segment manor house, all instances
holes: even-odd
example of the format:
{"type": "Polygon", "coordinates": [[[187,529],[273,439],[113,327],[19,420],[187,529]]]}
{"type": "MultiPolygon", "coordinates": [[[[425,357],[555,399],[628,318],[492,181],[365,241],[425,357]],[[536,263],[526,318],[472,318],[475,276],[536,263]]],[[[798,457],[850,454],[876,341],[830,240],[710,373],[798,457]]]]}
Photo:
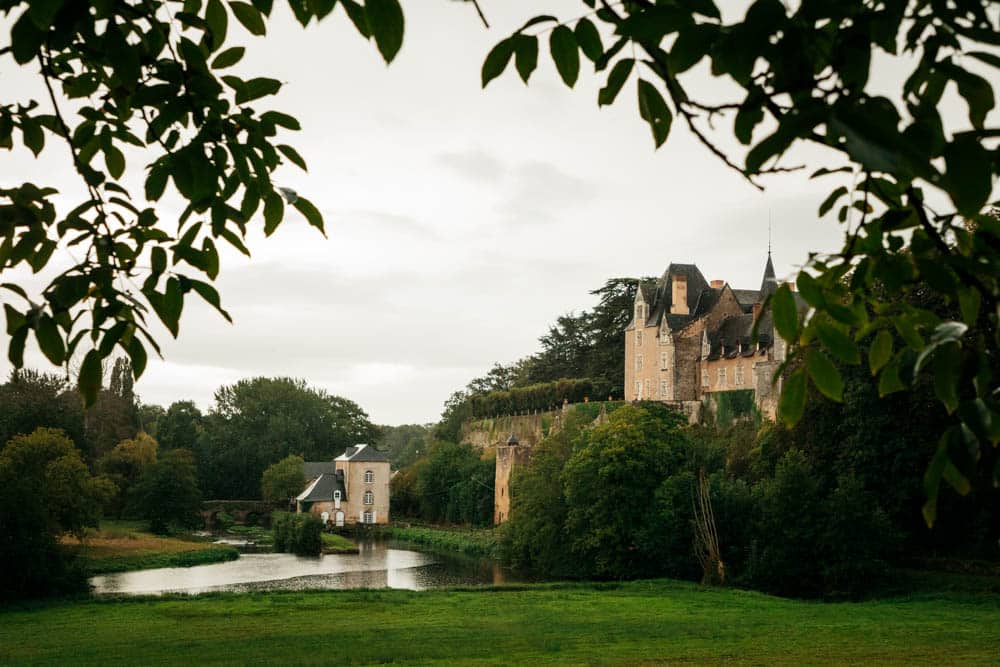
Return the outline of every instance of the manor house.
{"type": "Polygon", "coordinates": [[[348,447],[343,454],[328,462],[304,462],[303,469],[306,487],[296,499],[296,508],[298,513],[309,512],[320,517],[324,523],[339,526],[347,524],[386,524],[389,520],[390,494],[390,460],[387,454],[365,444],[348,447]]]}
{"type": "Polygon", "coordinates": [[[723,280],[707,281],[695,264],[671,264],[655,285],[641,285],[636,294],[632,319],[625,331],[625,400],[660,400],[681,408],[692,420],[697,419],[701,408],[717,392],[753,390],[755,402],[762,414],[774,419],[780,386],[772,384],[773,374],[785,357],[785,344],[775,331],[770,311],[763,312],[762,303],[778,286],[769,250],[760,289],[735,289],[723,280]],[[758,342],[752,344],[752,329],[759,319],[758,342]]]}

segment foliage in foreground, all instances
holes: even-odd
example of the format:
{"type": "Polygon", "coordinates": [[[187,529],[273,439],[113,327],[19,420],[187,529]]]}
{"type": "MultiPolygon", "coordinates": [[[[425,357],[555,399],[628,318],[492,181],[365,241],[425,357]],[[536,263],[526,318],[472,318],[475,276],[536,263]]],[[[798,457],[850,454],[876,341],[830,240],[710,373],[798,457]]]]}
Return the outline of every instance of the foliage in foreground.
{"type": "Polygon", "coordinates": [[[472,556],[496,557],[498,544],[496,533],[488,529],[448,529],[413,526],[392,525],[380,529],[379,534],[392,538],[420,545],[435,550],[460,553],[472,556]]]}
{"type": "MultiPolygon", "coordinates": [[[[819,206],[819,217],[838,206],[838,221],[846,223],[843,249],[838,254],[813,254],[795,281],[810,312],[800,313],[789,285],[783,285],[768,299],[778,332],[789,344],[791,372],[783,388],[778,411],[790,426],[801,418],[810,385],[832,401],[843,400],[843,367],[866,365],[879,380],[880,397],[911,388],[932,377],[937,400],[950,416],[926,471],[924,521],[934,524],[942,479],[962,495],[970,492],[977,468],[1000,443],[997,358],[1000,338],[1000,221],[993,186],[1000,168],[996,147],[994,76],[999,68],[997,14],[990,0],[970,0],[945,4],[931,0],[909,0],[782,3],[778,0],[757,0],[743,13],[716,1],[599,3],[582,0],[590,10],[564,21],[553,15],[537,15],[493,48],[482,65],[482,86],[501,75],[511,61],[525,83],[536,69],[540,37],[547,36],[553,61],[563,81],[572,88],[580,73],[580,54],[609,74],[597,97],[599,106],[612,104],[629,80],[635,77],[638,114],[649,126],[657,148],[667,140],[675,117],[718,159],[757,186],[759,177],[805,168],[784,161],[798,143],[820,148],[834,160],[811,177],[833,177],[838,184],[819,206]],[[708,61],[711,75],[732,84],[724,97],[693,74],[700,62],[708,61]],[[924,290],[959,312],[950,318],[908,298],[924,290]],[[957,121],[941,111],[964,102],[967,117],[957,121]],[[742,161],[726,145],[732,137],[748,148],[742,161]],[[876,84],[870,78],[873,62],[881,62],[882,77],[876,84]],[[614,35],[606,45],[594,21],[614,35]],[[858,344],[873,338],[866,360],[858,344]]],[[[1000,485],[1000,467],[986,469],[1000,485]]]]}
{"type": "Polygon", "coordinates": [[[232,594],[47,603],[24,609],[0,609],[0,663],[19,664],[24,662],[106,664],[108,656],[127,650],[129,661],[147,664],[249,663],[280,646],[282,661],[305,664],[329,663],[329,656],[317,651],[316,636],[335,617],[340,634],[352,638],[351,661],[361,664],[589,664],[630,665],[669,662],[697,664],[726,663],[782,665],[823,664],[937,665],[948,664],[993,664],[1000,649],[1000,613],[996,588],[944,593],[924,592],[901,598],[864,603],[811,604],[740,591],[707,589],[675,581],[642,581],[620,584],[551,584],[441,591],[363,590],[303,593],[232,594]],[[127,647],[123,648],[122,626],[128,623],[127,647]],[[598,636],[602,649],[593,648],[598,636]]]}

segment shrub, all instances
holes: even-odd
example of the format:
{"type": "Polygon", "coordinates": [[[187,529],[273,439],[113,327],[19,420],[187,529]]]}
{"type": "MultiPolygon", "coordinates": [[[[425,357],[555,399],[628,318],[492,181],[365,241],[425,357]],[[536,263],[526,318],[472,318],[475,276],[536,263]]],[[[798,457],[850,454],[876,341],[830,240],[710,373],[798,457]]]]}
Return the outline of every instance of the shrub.
{"type": "Polygon", "coordinates": [[[219,512],[214,517],[214,527],[226,530],[230,528],[235,522],[233,516],[225,512],[219,512]]]}
{"type": "Polygon", "coordinates": [[[272,523],[275,551],[293,553],[306,556],[319,555],[322,549],[322,539],[321,535],[323,527],[322,521],[314,515],[306,513],[296,514],[281,512],[275,512],[272,516],[272,523]]]}

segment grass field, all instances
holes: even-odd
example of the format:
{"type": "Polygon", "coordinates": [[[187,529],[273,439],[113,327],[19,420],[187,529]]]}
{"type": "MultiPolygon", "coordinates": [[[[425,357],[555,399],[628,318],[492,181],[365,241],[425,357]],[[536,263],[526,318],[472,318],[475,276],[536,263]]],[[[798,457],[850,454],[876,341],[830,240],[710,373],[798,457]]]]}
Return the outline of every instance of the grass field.
{"type": "Polygon", "coordinates": [[[69,536],[62,538],[62,544],[83,561],[85,569],[92,574],[101,574],[134,570],[167,567],[185,567],[236,559],[240,554],[234,547],[171,537],[159,536],[146,532],[145,523],[130,521],[104,521],[99,530],[89,530],[83,542],[69,536]]]}
{"type": "Polygon", "coordinates": [[[338,534],[323,532],[321,535],[323,553],[332,554],[345,554],[358,553],[358,546],[350,540],[338,534]]]}
{"type": "Polygon", "coordinates": [[[458,528],[450,529],[433,527],[391,525],[379,529],[379,535],[410,542],[435,550],[456,552],[472,556],[485,556],[492,557],[496,555],[497,542],[494,532],[489,529],[458,528]]]}
{"type": "Polygon", "coordinates": [[[885,665],[996,665],[1000,650],[1000,598],[993,592],[932,593],[864,603],[823,603],[786,600],[745,591],[704,589],[675,581],[646,581],[607,586],[579,584],[420,592],[386,590],[301,593],[236,594],[183,598],[66,601],[0,610],[0,663],[9,664],[337,664],[576,664],[633,665],[674,663],[720,663],[782,665],[863,663],[885,665]]]}

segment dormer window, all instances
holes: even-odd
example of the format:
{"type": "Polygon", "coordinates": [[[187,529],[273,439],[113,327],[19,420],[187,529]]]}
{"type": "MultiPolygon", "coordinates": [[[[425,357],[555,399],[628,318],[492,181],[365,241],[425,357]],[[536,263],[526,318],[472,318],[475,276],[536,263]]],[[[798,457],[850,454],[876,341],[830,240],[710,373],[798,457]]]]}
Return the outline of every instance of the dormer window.
{"type": "Polygon", "coordinates": [[[338,501],[342,499],[341,492],[340,490],[335,490],[333,494],[333,498],[338,501]]]}
{"type": "Polygon", "coordinates": [[[707,334],[707,332],[703,332],[702,342],[701,347],[701,354],[702,358],[708,358],[711,352],[711,348],[707,334]]]}

